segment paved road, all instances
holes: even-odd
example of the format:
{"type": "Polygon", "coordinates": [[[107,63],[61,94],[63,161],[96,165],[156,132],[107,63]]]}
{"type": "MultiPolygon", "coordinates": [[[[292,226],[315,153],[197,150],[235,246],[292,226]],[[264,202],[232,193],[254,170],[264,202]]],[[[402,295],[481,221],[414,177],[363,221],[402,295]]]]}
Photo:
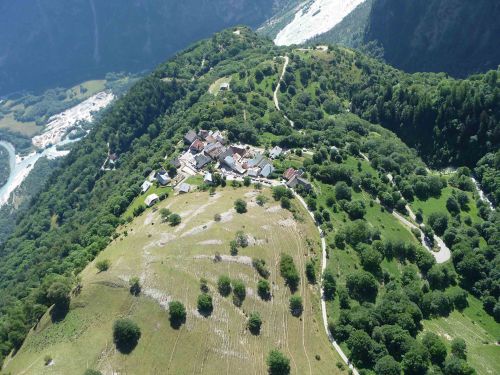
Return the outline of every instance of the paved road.
{"type": "MultiPolygon", "coordinates": [[[[330,342],[342,359],[349,367],[354,375],[359,375],[359,373],[355,367],[350,363],[348,358],[333,337],[330,332],[328,328],[328,320],[326,308],[326,302],[324,296],[324,291],[321,287],[321,302],[322,318],[325,331],[330,342]]],[[[321,279],[324,272],[326,268],[327,260],[326,242],[322,231],[319,226],[317,226],[321,239],[322,254],[321,273],[321,279]]],[[[303,198],[294,191],[293,190],[294,195],[307,211],[315,223],[314,214],[308,209],[307,205],[303,198]]]]}

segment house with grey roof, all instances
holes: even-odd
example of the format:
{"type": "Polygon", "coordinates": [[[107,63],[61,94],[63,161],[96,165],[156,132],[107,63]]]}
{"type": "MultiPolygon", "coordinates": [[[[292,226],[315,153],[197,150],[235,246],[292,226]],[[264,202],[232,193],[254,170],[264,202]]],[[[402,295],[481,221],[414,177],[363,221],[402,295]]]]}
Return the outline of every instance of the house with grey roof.
{"type": "Polygon", "coordinates": [[[191,187],[190,185],[186,183],[182,183],[179,187],[179,192],[180,194],[189,193],[191,189],[191,187]]]}
{"type": "Polygon", "coordinates": [[[204,154],[200,153],[195,156],[195,163],[196,169],[201,169],[211,162],[212,161],[210,157],[209,157],[204,154]]]}
{"type": "Polygon", "coordinates": [[[157,194],[150,194],[145,200],[145,204],[149,207],[153,206],[153,205],[159,201],[159,198],[157,194]]]}
{"type": "Polygon", "coordinates": [[[271,159],[275,159],[279,157],[282,154],[283,150],[281,147],[277,146],[276,146],[271,150],[269,155],[271,159]]]}
{"type": "Polygon", "coordinates": [[[146,180],[146,182],[145,180],[141,186],[141,190],[143,194],[144,193],[152,186],[152,183],[146,180]]]}
{"type": "Polygon", "coordinates": [[[266,164],[262,169],[260,173],[260,175],[266,178],[268,178],[273,171],[274,171],[274,167],[270,164],[266,164]]]}
{"type": "Polygon", "coordinates": [[[185,143],[188,144],[192,144],[198,137],[195,131],[194,130],[190,130],[185,134],[184,139],[185,143]]]}

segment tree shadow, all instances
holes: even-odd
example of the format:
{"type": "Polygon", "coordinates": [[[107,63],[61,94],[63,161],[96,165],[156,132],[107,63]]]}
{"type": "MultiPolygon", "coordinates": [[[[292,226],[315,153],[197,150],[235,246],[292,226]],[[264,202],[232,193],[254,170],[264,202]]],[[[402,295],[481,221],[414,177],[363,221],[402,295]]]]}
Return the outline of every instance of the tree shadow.
{"type": "Polygon", "coordinates": [[[209,307],[211,308],[206,308],[200,309],[199,307],[198,311],[203,317],[207,318],[211,315],[213,311],[213,307],[209,307]]]}
{"type": "Polygon", "coordinates": [[[186,317],[184,316],[185,317],[175,319],[173,318],[170,319],[170,325],[173,329],[178,330],[186,321],[186,317]]]}
{"type": "Polygon", "coordinates": [[[68,303],[61,304],[57,305],[54,305],[50,312],[50,315],[52,323],[56,323],[61,322],[65,318],[69,311],[70,304],[68,303]]]}
{"type": "Polygon", "coordinates": [[[119,352],[123,354],[129,354],[134,350],[138,343],[138,339],[132,339],[130,340],[125,342],[119,341],[120,342],[115,342],[116,347],[119,352]]]}

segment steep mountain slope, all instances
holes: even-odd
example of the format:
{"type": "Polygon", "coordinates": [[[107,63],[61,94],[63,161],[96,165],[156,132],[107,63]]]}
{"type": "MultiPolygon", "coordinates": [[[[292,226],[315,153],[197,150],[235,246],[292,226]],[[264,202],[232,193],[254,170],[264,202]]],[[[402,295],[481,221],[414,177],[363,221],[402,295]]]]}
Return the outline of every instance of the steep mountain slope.
{"type": "Polygon", "coordinates": [[[251,0],[219,0],[209,1],[189,0],[185,1],[169,0],[119,0],[99,1],[91,0],[51,1],[23,0],[14,2],[0,1],[0,24],[2,28],[0,35],[0,95],[20,90],[35,90],[48,87],[67,86],[90,78],[103,77],[105,73],[112,71],[138,71],[151,68],[194,41],[207,36],[223,28],[240,23],[256,26],[274,14],[274,6],[281,7],[285,1],[251,0]]]}
{"type": "Polygon", "coordinates": [[[500,51],[497,46],[500,35],[500,4],[494,0],[467,1],[449,0],[414,1],[410,0],[373,0],[369,16],[365,16],[367,7],[359,7],[357,12],[352,14],[349,20],[312,40],[313,43],[338,43],[357,48],[368,45],[369,49],[378,52],[383,51],[382,56],[389,64],[409,72],[427,71],[434,72],[446,72],[456,77],[464,77],[470,74],[497,68],[500,63],[500,51]]]}
{"type": "MultiPolygon", "coordinates": [[[[471,351],[470,362],[483,374],[500,372],[496,359],[500,347],[495,345],[500,309],[498,301],[496,262],[500,250],[499,215],[480,200],[466,168],[450,176],[428,170],[416,151],[404,144],[396,135],[375,122],[399,132],[406,140],[434,138],[431,145],[418,149],[426,159],[445,164],[449,155],[459,155],[452,160],[473,162],[497,145],[499,74],[495,71],[460,81],[434,74],[406,74],[358,52],[338,47],[325,51],[277,47],[244,28],[226,30],[196,44],[159,67],[113,106],[87,138],[75,147],[52,176],[29,211],[19,219],[15,234],[0,248],[0,346],[3,357],[22,346],[27,333],[53,304],[55,296],[63,297],[69,318],[84,307],[69,301],[69,289],[79,290],[77,275],[121,234],[115,230],[140,215],[146,221],[154,209],[145,208],[141,185],[154,169],[176,170],[169,161],[185,151],[183,136],[189,129],[224,130],[230,142],[241,142],[269,150],[275,144],[291,151],[277,158],[270,179],[275,183],[285,170],[302,168],[312,190],[297,188],[322,231],[328,256],[327,299],[329,330],[358,369],[371,369],[389,363],[394,369],[419,367],[423,373],[436,364],[448,375],[457,367],[470,371],[462,356],[447,350],[452,343],[421,331],[424,324],[447,315],[449,323],[480,327],[483,341],[457,330],[449,338],[466,339],[471,351]],[[451,251],[451,260],[438,264],[432,248],[440,238],[451,251]],[[479,148],[463,148],[456,138],[457,133],[469,140],[475,133],[479,148]],[[444,349],[437,360],[427,349],[429,340],[444,349]],[[102,162],[116,153],[115,169],[101,170],[102,162]],[[472,125],[478,113],[483,123],[479,130],[472,125]],[[221,82],[229,82],[229,90],[218,91],[221,82]],[[406,119],[403,128],[395,126],[397,119],[406,119]],[[403,345],[392,345],[394,334],[403,345]],[[279,107],[272,102],[275,88],[279,107]]],[[[281,206],[293,208],[294,201],[278,189],[274,194],[281,206]]],[[[283,225],[303,221],[299,212],[283,225]]],[[[230,249],[223,247],[219,254],[230,257],[230,249]]],[[[71,327],[71,321],[62,320],[59,327],[71,327]]],[[[23,347],[20,352],[42,361],[23,347]]],[[[137,352],[123,358],[136,361],[137,352]]],[[[170,188],[153,188],[164,194],[170,188]]],[[[120,313],[132,317],[133,309],[120,313]]],[[[104,332],[105,338],[111,340],[111,332],[104,332]]],[[[148,237],[143,228],[138,235],[148,237]]],[[[310,361],[323,361],[322,355],[310,361]]],[[[301,268],[301,281],[306,276],[301,268]]]]}

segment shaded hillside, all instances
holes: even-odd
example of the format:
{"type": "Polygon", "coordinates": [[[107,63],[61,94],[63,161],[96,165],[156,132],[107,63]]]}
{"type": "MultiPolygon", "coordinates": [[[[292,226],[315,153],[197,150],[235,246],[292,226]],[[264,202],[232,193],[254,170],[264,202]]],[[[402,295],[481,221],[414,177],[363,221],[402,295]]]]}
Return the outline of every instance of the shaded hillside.
{"type": "Polygon", "coordinates": [[[2,28],[0,35],[0,95],[20,90],[34,90],[61,85],[66,86],[91,78],[100,77],[111,71],[137,71],[149,69],[189,44],[214,32],[235,24],[245,24],[257,26],[273,14],[273,6],[280,7],[283,1],[251,0],[180,1],[174,0],[117,0],[97,1],[93,0],[49,1],[23,0],[13,2],[4,0],[0,4],[0,24],[2,28]]]}
{"type": "Polygon", "coordinates": [[[500,49],[498,45],[500,38],[500,3],[495,0],[464,1],[460,0],[429,0],[425,1],[403,0],[375,0],[366,30],[365,42],[376,41],[383,47],[385,60],[390,64],[409,72],[422,71],[446,72],[454,76],[462,77],[475,72],[483,72],[489,69],[496,69],[500,63],[500,49]]]}

